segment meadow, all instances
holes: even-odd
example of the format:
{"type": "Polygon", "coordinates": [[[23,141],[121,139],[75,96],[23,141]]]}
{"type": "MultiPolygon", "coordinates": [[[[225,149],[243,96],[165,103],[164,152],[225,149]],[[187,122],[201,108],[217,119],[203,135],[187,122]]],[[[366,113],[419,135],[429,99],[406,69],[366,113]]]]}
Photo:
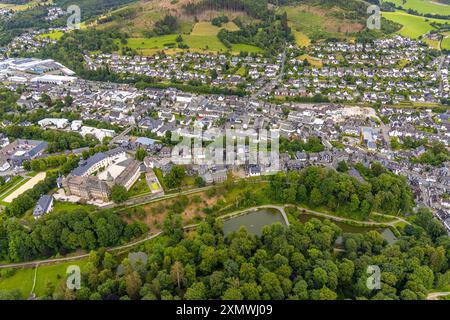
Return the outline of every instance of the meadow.
{"type": "Polygon", "coordinates": [[[52,31],[48,33],[40,34],[42,35],[37,36],[37,38],[48,38],[52,40],[58,40],[65,34],[63,33],[65,32],[57,30],[59,31],[52,31]]]}
{"type": "MultiPolygon", "coordinates": [[[[74,265],[79,266],[82,271],[88,259],[76,261],[50,265],[39,266],[37,270],[35,287],[33,292],[39,297],[45,295],[46,290],[48,283],[55,285],[66,279],[66,271],[69,266],[74,265]]],[[[15,270],[13,275],[10,276],[0,277],[0,290],[12,290],[16,289],[20,290],[24,299],[27,299],[33,288],[33,284],[35,273],[35,267],[27,268],[15,270]]]]}
{"type": "Polygon", "coordinates": [[[397,6],[401,6],[406,10],[411,9],[416,11],[422,14],[431,14],[450,15],[450,6],[427,0],[383,0],[383,2],[389,2],[393,3],[397,6]]]}
{"type": "Polygon", "coordinates": [[[449,23],[445,20],[436,19],[432,19],[413,15],[400,11],[396,11],[394,12],[382,12],[383,17],[390,20],[403,25],[403,27],[398,33],[403,36],[409,37],[413,39],[416,39],[434,29],[430,23],[434,22],[442,24],[449,23]]]}
{"type": "MultiPolygon", "coordinates": [[[[188,45],[191,51],[212,52],[225,52],[229,49],[218,39],[217,34],[221,28],[214,26],[208,22],[200,22],[195,24],[191,33],[189,34],[182,34],[183,42],[184,44],[188,45]]],[[[177,49],[178,42],[176,42],[177,34],[170,34],[172,35],[167,35],[149,38],[128,38],[128,43],[124,45],[120,44],[119,40],[116,41],[120,48],[126,46],[144,55],[151,55],[161,50],[169,50],[165,53],[175,53],[183,50],[177,49]]],[[[236,54],[242,51],[245,51],[250,53],[257,52],[262,52],[263,50],[255,46],[244,44],[232,44],[231,51],[236,54]]],[[[224,24],[223,28],[232,31],[239,30],[239,28],[232,22],[224,24]]]]}
{"type": "Polygon", "coordinates": [[[444,32],[444,39],[442,41],[441,45],[441,49],[446,50],[450,50],[450,32],[446,32],[445,34],[444,32]]]}

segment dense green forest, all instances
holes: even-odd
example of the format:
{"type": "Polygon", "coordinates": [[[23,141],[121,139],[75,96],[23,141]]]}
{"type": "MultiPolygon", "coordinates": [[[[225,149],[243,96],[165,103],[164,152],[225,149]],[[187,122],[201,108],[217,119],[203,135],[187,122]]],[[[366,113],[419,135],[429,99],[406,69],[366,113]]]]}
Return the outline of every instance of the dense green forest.
{"type": "Polygon", "coordinates": [[[364,175],[367,181],[361,182],[356,178],[344,173],[339,173],[332,169],[310,166],[299,172],[290,172],[286,175],[281,173],[271,177],[269,197],[277,203],[305,204],[314,208],[324,207],[341,215],[348,216],[361,220],[367,219],[368,215],[373,211],[391,214],[406,213],[411,211],[413,204],[413,196],[404,177],[397,176],[388,171],[375,162],[370,168],[361,167],[365,170],[364,175]]]}
{"type": "Polygon", "coordinates": [[[71,252],[77,249],[92,250],[101,247],[115,246],[140,236],[147,231],[145,225],[138,223],[126,224],[116,215],[108,211],[94,212],[89,213],[82,209],[69,212],[62,211],[47,215],[33,222],[27,226],[17,219],[8,219],[0,224],[0,260],[19,261],[25,261],[38,258],[46,258],[57,253],[64,254],[71,252]]]}
{"type": "MultiPolygon", "coordinates": [[[[442,227],[438,237],[430,237],[428,225],[433,221],[431,213],[422,209],[417,216],[417,225],[406,227],[404,235],[394,244],[388,244],[377,231],[372,231],[362,234],[343,234],[341,229],[329,221],[311,220],[305,223],[293,222],[289,228],[278,224],[265,227],[260,238],[250,234],[244,228],[224,238],[221,220],[210,219],[199,226],[195,232],[183,233],[180,216],[172,215],[164,222],[165,235],[143,245],[140,250],[148,257],[145,264],[139,259],[120,259],[102,250],[92,252],[82,272],[81,288],[75,291],[67,289],[64,278],[57,285],[49,283],[43,299],[112,300],[142,299],[146,300],[199,299],[260,299],[323,300],[344,299],[405,300],[424,299],[433,288],[446,289],[450,282],[449,260],[450,256],[450,241],[442,227]],[[367,285],[369,275],[368,266],[379,266],[381,273],[381,289],[370,290],[367,285]],[[335,242],[339,236],[343,236],[344,250],[339,252],[335,251],[335,242]],[[122,271],[117,273],[119,263],[122,271]]],[[[62,245],[73,248],[78,246],[78,242],[72,243],[73,239],[86,239],[85,246],[98,242],[104,244],[114,243],[123,233],[121,223],[109,216],[97,215],[84,216],[79,213],[59,217],[61,224],[55,228],[65,236],[62,243],[53,238],[53,248],[62,245]],[[69,226],[83,220],[85,226],[94,226],[88,239],[78,232],[74,234],[69,226]]],[[[49,219],[42,223],[42,233],[51,231],[49,219]]],[[[21,297],[17,292],[0,292],[3,297],[21,297]]],[[[22,229],[17,223],[12,222],[8,229],[22,229]]],[[[11,243],[16,245],[16,236],[11,243]]],[[[43,247],[49,251],[52,247],[43,247]]],[[[39,239],[38,234],[32,239],[39,239]]]]}

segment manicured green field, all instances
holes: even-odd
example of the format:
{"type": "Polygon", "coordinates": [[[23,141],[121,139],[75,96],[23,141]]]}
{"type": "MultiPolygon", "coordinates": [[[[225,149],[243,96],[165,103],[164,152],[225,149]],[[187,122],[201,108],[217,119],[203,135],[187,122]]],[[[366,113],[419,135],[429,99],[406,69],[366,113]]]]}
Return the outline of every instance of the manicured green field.
{"type": "Polygon", "coordinates": [[[401,6],[406,10],[411,9],[416,11],[419,13],[427,14],[431,14],[450,15],[450,6],[448,5],[442,4],[428,0],[383,0],[383,2],[389,2],[393,3],[397,6],[401,6]]]}
{"type": "MultiPolygon", "coordinates": [[[[47,283],[51,283],[56,286],[57,285],[66,278],[66,270],[70,265],[78,265],[82,271],[88,260],[80,260],[76,261],[52,265],[40,266],[37,271],[34,293],[39,297],[45,294],[47,283]]],[[[24,299],[28,298],[33,286],[33,281],[35,273],[35,268],[18,269],[13,276],[4,279],[0,279],[0,290],[7,290],[20,289],[24,299]]]]}
{"type": "Polygon", "coordinates": [[[418,16],[411,15],[401,11],[397,11],[395,12],[383,12],[382,14],[385,18],[400,24],[404,27],[398,32],[400,35],[416,39],[434,29],[430,24],[430,22],[434,22],[442,24],[449,23],[445,20],[435,19],[431,19],[418,16]]]}

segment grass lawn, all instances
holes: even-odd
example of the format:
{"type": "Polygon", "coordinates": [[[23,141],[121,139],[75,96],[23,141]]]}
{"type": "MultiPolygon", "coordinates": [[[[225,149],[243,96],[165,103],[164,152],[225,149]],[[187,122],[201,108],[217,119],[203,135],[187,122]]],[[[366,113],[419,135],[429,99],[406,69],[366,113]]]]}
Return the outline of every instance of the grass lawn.
{"type": "Polygon", "coordinates": [[[145,174],[141,174],[141,176],[140,177],[130,189],[128,192],[129,196],[132,197],[148,193],[152,192],[151,191],[145,178],[145,174]]]}
{"type": "MultiPolygon", "coordinates": [[[[52,283],[56,286],[61,281],[65,280],[67,268],[72,265],[76,265],[83,269],[88,260],[81,260],[53,265],[46,265],[38,267],[35,287],[34,291],[38,297],[45,294],[47,283],[52,283]]],[[[35,268],[18,269],[12,276],[4,279],[0,277],[0,290],[8,290],[19,289],[25,300],[32,290],[35,268]]]]}
{"type": "Polygon", "coordinates": [[[84,209],[89,212],[95,211],[97,207],[90,205],[86,205],[75,203],[56,201],[54,201],[54,205],[53,212],[57,212],[64,211],[68,212],[80,209],[84,209]]]}
{"type": "Polygon", "coordinates": [[[430,24],[430,22],[434,22],[444,24],[449,21],[437,19],[433,19],[417,16],[411,15],[401,11],[394,12],[383,12],[382,14],[385,18],[400,24],[404,27],[398,32],[400,35],[416,39],[434,29],[430,24]]]}
{"type": "Polygon", "coordinates": [[[431,14],[450,15],[450,6],[436,2],[428,0],[384,0],[381,2],[389,2],[393,3],[397,6],[401,6],[406,10],[411,9],[416,11],[419,13],[427,14],[431,14]]]}

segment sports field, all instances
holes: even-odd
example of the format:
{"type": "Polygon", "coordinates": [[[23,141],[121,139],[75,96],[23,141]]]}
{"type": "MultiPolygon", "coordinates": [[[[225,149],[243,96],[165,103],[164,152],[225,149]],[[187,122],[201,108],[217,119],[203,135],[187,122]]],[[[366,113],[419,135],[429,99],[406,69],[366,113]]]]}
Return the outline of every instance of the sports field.
{"type": "Polygon", "coordinates": [[[450,15],[450,6],[441,3],[435,2],[428,0],[383,0],[383,2],[389,2],[393,3],[397,6],[401,6],[406,10],[411,9],[423,14],[431,14],[450,15]]]}

